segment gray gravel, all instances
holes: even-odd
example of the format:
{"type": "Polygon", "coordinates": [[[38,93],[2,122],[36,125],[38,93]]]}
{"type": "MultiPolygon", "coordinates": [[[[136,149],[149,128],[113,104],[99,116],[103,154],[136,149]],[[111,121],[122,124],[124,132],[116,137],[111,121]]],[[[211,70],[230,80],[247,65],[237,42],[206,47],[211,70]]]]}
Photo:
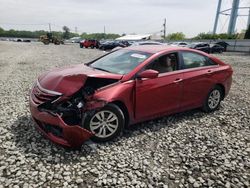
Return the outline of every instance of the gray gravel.
{"type": "Polygon", "coordinates": [[[214,113],[206,114],[198,110],[194,110],[139,124],[125,131],[124,135],[113,142],[98,144],[89,141],[83,146],[81,151],[70,151],[55,145],[43,137],[34,129],[28,106],[28,94],[33,82],[39,74],[54,67],[85,62],[103,54],[101,50],[81,49],[76,45],[62,45],[58,46],[50,45],[46,46],[39,43],[26,43],[0,42],[0,126],[0,187],[98,187],[186,187],[250,187],[250,117],[249,113],[250,105],[250,57],[243,54],[233,54],[227,53],[217,56],[234,66],[234,78],[230,95],[223,101],[220,109],[214,113]]]}

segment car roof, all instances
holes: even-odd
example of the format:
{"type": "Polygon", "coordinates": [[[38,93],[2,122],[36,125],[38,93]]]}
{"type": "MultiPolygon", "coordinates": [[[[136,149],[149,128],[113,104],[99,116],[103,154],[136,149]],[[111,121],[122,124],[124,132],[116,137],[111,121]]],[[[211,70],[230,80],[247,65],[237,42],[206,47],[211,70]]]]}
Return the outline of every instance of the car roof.
{"type": "Polygon", "coordinates": [[[126,49],[140,51],[150,53],[156,53],[166,51],[166,52],[169,51],[181,50],[182,49],[188,50],[188,48],[174,46],[162,45],[141,45],[137,46],[131,46],[126,48],[126,49]]]}

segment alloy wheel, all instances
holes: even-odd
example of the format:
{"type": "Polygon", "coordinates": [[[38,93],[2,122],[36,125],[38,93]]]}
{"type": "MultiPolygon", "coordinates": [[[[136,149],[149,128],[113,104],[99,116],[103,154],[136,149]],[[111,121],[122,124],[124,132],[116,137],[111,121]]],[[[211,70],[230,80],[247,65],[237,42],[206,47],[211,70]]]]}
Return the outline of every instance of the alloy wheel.
{"type": "Polygon", "coordinates": [[[208,101],[208,105],[210,109],[214,109],[219,105],[221,98],[221,94],[219,90],[216,89],[212,91],[209,96],[208,101]]]}
{"type": "Polygon", "coordinates": [[[90,127],[91,132],[93,132],[94,133],[96,137],[102,138],[106,138],[114,134],[116,131],[118,127],[118,122],[119,124],[118,118],[116,114],[108,110],[103,110],[99,112],[98,112],[91,118],[89,127],[90,127]]]}

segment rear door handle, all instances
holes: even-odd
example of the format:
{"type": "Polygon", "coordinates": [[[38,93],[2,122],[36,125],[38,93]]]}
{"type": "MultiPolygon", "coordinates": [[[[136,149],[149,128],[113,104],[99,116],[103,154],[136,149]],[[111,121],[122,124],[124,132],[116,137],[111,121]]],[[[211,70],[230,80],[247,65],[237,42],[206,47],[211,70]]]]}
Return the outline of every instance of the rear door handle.
{"type": "Polygon", "coordinates": [[[174,81],[172,82],[177,83],[178,83],[184,80],[180,78],[178,78],[174,81]]]}
{"type": "Polygon", "coordinates": [[[212,70],[208,70],[207,73],[208,74],[210,74],[214,72],[212,70]]]}

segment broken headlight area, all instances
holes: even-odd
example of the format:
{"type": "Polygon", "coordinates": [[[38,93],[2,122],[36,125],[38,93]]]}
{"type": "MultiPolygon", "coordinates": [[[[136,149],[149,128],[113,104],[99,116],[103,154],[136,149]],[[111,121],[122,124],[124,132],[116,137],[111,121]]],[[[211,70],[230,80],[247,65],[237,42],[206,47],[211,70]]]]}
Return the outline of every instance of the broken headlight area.
{"type": "Polygon", "coordinates": [[[42,104],[38,106],[39,111],[42,111],[47,112],[55,116],[57,114],[61,117],[66,124],[71,125],[79,125],[81,122],[83,110],[85,103],[82,96],[73,95],[70,99],[57,103],[47,102],[42,104]]]}
{"type": "Polygon", "coordinates": [[[39,111],[42,111],[47,112],[55,116],[55,115],[59,115],[67,125],[82,125],[84,121],[82,121],[87,114],[91,114],[94,111],[103,107],[106,103],[105,101],[101,100],[93,100],[92,97],[96,90],[98,89],[114,83],[118,81],[113,79],[93,78],[89,78],[86,82],[84,87],[79,90],[73,95],[68,99],[58,102],[60,101],[48,101],[39,105],[38,107],[39,111]]]}

